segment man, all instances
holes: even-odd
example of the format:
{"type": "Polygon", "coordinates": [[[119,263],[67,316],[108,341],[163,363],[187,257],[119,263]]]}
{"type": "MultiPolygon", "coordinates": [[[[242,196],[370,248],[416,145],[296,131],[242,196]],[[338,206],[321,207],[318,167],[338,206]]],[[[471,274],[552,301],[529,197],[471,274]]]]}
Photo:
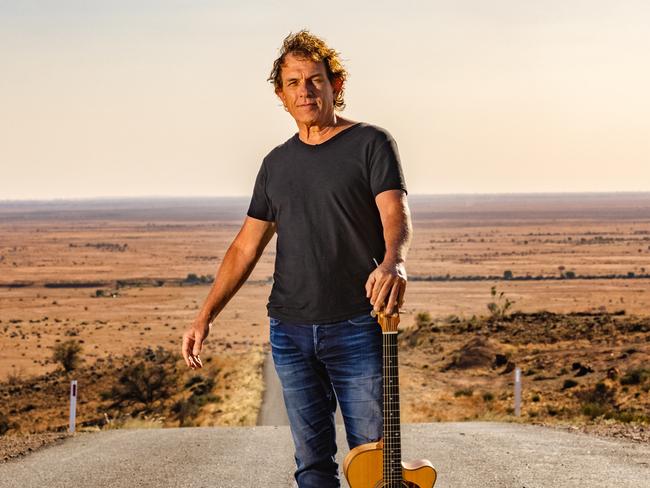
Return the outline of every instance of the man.
{"type": "Polygon", "coordinates": [[[338,117],[334,111],[343,109],[346,74],[337,52],[306,30],[286,37],[269,79],[274,84],[276,94],[298,126],[298,133],[267,155],[260,168],[245,222],[225,255],[210,292],[197,318],[184,334],[182,351],[189,368],[203,367],[199,355],[211,323],[246,280],[275,231],[278,235],[273,288],[268,303],[272,356],[281,382],[295,448],[296,480],[300,488],[340,487],[336,454],[334,414],[338,400],[345,425],[349,448],[379,439],[382,434],[382,343],[380,327],[369,311],[385,308],[389,313],[403,304],[406,281],[405,261],[412,231],[405,184],[395,142],[384,129],[338,117]]]}

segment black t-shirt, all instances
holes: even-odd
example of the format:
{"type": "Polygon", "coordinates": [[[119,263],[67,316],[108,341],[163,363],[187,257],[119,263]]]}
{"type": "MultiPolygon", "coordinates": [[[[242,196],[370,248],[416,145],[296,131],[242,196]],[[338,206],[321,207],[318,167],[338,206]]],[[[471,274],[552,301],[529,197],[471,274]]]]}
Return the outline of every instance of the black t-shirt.
{"type": "Polygon", "coordinates": [[[374,197],[385,190],[406,188],[395,141],[385,129],[358,122],[319,145],[310,145],[301,141],[297,134],[270,152],[264,159],[258,174],[247,215],[257,219],[276,222],[277,242],[274,281],[267,308],[270,316],[289,323],[322,324],[344,320],[370,311],[372,307],[366,295],[365,284],[374,267],[373,257],[381,264],[385,253],[385,244],[380,216],[374,197]]]}

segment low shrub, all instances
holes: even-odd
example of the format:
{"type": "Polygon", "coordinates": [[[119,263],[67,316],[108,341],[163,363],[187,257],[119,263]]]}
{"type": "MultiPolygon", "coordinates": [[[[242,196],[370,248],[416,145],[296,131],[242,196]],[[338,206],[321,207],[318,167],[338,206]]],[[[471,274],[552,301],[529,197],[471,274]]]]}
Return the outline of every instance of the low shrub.
{"type": "Polygon", "coordinates": [[[639,368],[632,370],[628,371],[625,375],[620,378],[620,385],[638,385],[643,383],[650,378],[650,369],[644,368],[639,368]]]}
{"type": "Polygon", "coordinates": [[[179,378],[177,366],[178,355],[166,350],[159,346],[155,352],[150,348],[137,351],[132,361],[124,367],[118,378],[118,382],[110,391],[101,394],[103,398],[112,398],[114,402],[113,406],[118,406],[127,403],[141,403],[147,411],[152,410],[155,402],[170,398],[177,389],[179,378]]]}
{"type": "Polygon", "coordinates": [[[578,382],[572,379],[568,379],[564,381],[562,388],[564,390],[572,388],[578,385],[578,382]]]}
{"type": "Polygon", "coordinates": [[[473,395],[473,389],[471,388],[462,388],[464,389],[460,389],[454,392],[454,395],[455,397],[466,396],[468,397],[473,395]]]}
{"type": "Polygon", "coordinates": [[[423,327],[430,324],[432,322],[432,318],[429,312],[425,311],[424,312],[420,312],[416,315],[415,320],[417,327],[423,327]]]}
{"type": "Polygon", "coordinates": [[[7,432],[12,428],[12,424],[10,423],[9,419],[4,413],[0,412],[0,436],[4,435],[7,432]]]}
{"type": "Polygon", "coordinates": [[[54,346],[53,355],[54,362],[60,363],[66,372],[76,370],[82,361],[81,357],[82,347],[77,341],[71,339],[54,346]]]}

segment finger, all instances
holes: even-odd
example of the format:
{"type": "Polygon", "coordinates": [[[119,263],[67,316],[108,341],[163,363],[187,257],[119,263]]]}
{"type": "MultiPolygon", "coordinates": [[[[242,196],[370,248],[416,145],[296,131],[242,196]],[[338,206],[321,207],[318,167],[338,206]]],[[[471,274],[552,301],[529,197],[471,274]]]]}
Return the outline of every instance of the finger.
{"type": "Polygon", "coordinates": [[[406,287],[406,282],[404,282],[400,288],[399,296],[398,298],[398,302],[399,308],[402,308],[404,302],[404,298],[406,287]]]}
{"type": "Polygon", "coordinates": [[[194,335],[195,339],[192,351],[193,356],[197,357],[200,353],[202,348],[202,344],[205,337],[203,333],[202,332],[196,331],[194,335]]]}
{"type": "Polygon", "coordinates": [[[394,309],[396,301],[398,297],[400,288],[400,282],[398,279],[393,285],[391,289],[386,308],[386,312],[390,315],[393,314],[394,309]]]}
{"type": "Polygon", "coordinates": [[[183,337],[182,346],[182,354],[187,366],[191,366],[190,359],[189,360],[190,352],[192,349],[192,339],[188,335],[184,335],[183,337]]]}
{"type": "Polygon", "coordinates": [[[393,281],[389,279],[384,282],[374,303],[374,311],[379,312],[384,304],[385,299],[389,292],[393,281]]]}
{"type": "Polygon", "coordinates": [[[382,287],[384,283],[385,277],[379,276],[381,277],[376,278],[375,282],[373,284],[371,291],[370,299],[370,303],[374,305],[377,299],[382,287]]]}
{"type": "Polygon", "coordinates": [[[371,273],[365,285],[366,295],[367,298],[370,298],[372,295],[373,286],[376,280],[376,279],[373,273],[371,273]]]}
{"type": "Polygon", "coordinates": [[[370,300],[373,305],[378,297],[383,287],[387,281],[391,281],[392,277],[391,275],[383,272],[379,269],[378,269],[373,272],[374,283],[373,283],[370,295],[370,300]]]}

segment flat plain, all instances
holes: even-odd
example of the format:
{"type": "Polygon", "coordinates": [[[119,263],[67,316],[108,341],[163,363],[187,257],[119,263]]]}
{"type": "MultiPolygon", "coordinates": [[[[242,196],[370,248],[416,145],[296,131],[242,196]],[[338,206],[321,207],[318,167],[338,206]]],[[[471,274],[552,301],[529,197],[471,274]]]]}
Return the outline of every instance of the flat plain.
{"type": "MultiPolygon", "coordinates": [[[[642,376],[638,383],[617,387],[618,397],[628,395],[630,404],[648,408],[647,369],[650,363],[650,344],[645,324],[630,332],[625,321],[634,316],[644,324],[650,312],[650,193],[590,194],[545,194],[409,196],[415,232],[407,264],[409,280],[401,324],[406,342],[402,351],[403,421],[460,420],[475,418],[503,418],[511,406],[509,362],[531,371],[525,412],[533,417],[562,417],[562,407],[573,416],[581,412],[573,391],[593,389],[599,381],[619,382],[606,372],[613,367],[620,378],[638,369],[642,376]],[[532,314],[545,311],[560,315],[553,320],[577,332],[548,342],[546,329],[533,328],[536,336],[519,343],[505,329],[491,330],[488,302],[503,303],[512,302],[506,313],[532,314]],[[606,318],[612,327],[589,335],[589,324],[568,322],[563,317],[572,312],[606,318]],[[468,368],[458,367],[470,341],[479,338],[482,353],[491,360],[468,368]],[[575,361],[591,370],[570,393],[564,387],[567,379],[573,378],[575,361]],[[475,327],[463,332],[457,326],[474,320],[475,327]],[[503,365],[492,362],[498,353],[506,358],[503,365]]],[[[248,198],[200,198],[29,202],[0,202],[0,382],[54,373],[60,367],[52,359],[52,347],[71,338],[82,344],[85,368],[144,347],[162,347],[180,353],[181,334],[197,313],[227,248],[243,222],[248,198]]],[[[274,237],[249,279],[217,319],[205,346],[203,357],[228,358],[238,364],[255,364],[246,378],[262,388],[260,355],[268,348],[268,319],[265,306],[271,288],[275,250],[274,237]]],[[[206,406],[196,425],[254,423],[254,414],[235,420],[208,420],[216,414],[206,406]]],[[[236,391],[239,385],[232,380],[218,387],[236,391]]],[[[48,415],[65,415],[63,406],[48,415]]],[[[249,399],[253,406],[261,394],[249,399]]]]}

